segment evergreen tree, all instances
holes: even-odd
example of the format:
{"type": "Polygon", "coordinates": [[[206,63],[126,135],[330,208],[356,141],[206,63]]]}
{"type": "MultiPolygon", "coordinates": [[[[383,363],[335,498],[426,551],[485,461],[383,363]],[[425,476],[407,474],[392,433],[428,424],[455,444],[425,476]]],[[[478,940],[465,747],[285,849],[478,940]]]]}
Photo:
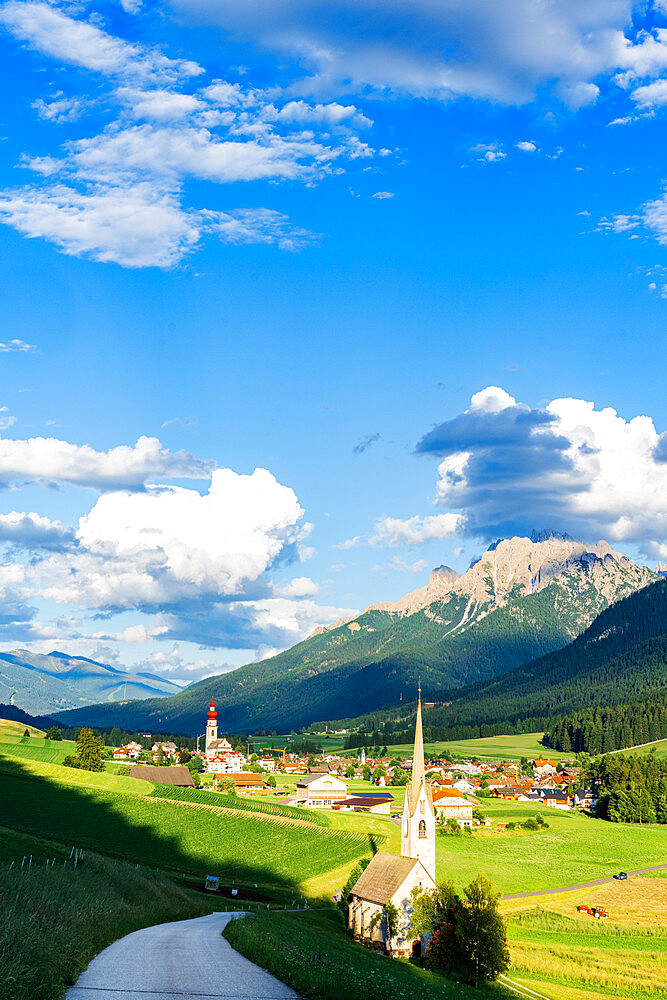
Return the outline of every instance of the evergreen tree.
{"type": "Polygon", "coordinates": [[[75,758],[79,767],[84,770],[93,771],[102,771],[104,768],[102,753],[102,742],[98,733],[89,728],[81,728],[78,735],[76,743],[76,754],[75,758]]]}

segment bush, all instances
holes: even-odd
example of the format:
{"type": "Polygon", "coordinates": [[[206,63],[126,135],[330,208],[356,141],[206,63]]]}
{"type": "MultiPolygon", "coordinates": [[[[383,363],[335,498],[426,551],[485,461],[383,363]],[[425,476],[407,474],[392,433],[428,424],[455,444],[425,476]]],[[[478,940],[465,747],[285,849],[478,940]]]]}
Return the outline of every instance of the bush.
{"type": "Polygon", "coordinates": [[[75,756],[70,754],[66,756],[62,761],[62,765],[68,767],[78,769],[81,767],[75,756]]]}
{"type": "Polygon", "coordinates": [[[116,769],[116,774],[120,776],[130,776],[130,769],[129,765],[125,764],[119,764],[116,769]]]}
{"type": "Polygon", "coordinates": [[[514,830],[517,824],[513,821],[507,823],[507,830],[514,830]]]}
{"type": "Polygon", "coordinates": [[[534,818],[530,818],[522,823],[523,828],[528,830],[535,831],[539,829],[539,825],[534,818]]]}

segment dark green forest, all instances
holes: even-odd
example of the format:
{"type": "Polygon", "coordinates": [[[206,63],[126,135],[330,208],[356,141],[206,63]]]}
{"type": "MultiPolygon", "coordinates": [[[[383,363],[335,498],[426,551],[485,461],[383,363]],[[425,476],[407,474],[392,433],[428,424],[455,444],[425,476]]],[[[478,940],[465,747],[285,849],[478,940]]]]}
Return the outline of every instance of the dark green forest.
{"type": "Polygon", "coordinates": [[[603,818],[615,822],[650,823],[667,823],[667,761],[659,759],[652,753],[640,754],[618,755],[601,757],[591,763],[588,772],[589,782],[598,788],[597,814],[603,818]]]}

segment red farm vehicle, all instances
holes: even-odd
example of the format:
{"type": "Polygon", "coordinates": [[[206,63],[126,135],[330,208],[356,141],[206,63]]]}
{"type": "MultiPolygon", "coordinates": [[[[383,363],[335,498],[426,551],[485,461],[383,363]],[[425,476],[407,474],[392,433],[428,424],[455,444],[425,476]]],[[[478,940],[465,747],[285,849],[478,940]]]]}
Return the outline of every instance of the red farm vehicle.
{"type": "Polygon", "coordinates": [[[577,905],[577,912],[584,912],[592,916],[597,919],[609,919],[609,913],[600,906],[590,907],[584,904],[577,905]]]}

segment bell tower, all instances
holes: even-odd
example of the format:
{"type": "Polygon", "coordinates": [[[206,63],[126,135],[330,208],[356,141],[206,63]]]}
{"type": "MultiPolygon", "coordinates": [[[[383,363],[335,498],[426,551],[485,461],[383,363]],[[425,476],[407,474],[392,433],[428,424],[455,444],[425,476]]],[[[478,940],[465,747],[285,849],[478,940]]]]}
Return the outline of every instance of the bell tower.
{"type": "Polygon", "coordinates": [[[430,786],[425,778],[421,700],[421,687],[419,687],[412,772],[411,779],[406,789],[402,818],[401,841],[401,856],[419,859],[435,883],[435,815],[430,786]]]}
{"type": "Polygon", "coordinates": [[[207,719],[205,745],[206,751],[208,752],[210,745],[218,739],[217,714],[214,701],[212,699],[207,715],[207,719]]]}

